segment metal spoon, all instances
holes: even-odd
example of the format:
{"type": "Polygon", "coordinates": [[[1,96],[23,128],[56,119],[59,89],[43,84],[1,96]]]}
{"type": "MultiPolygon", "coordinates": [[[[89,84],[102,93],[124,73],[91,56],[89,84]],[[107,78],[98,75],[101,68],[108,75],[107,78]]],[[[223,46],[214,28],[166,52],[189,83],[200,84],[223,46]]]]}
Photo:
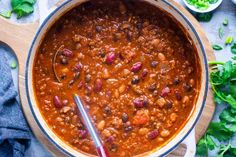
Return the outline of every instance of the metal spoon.
{"type": "Polygon", "coordinates": [[[89,116],[86,111],[78,95],[76,94],[74,94],[74,99],[81,114],[84,122],[94,142],[97,150],[97,152],[99,156],[100,157],[109,157],[108,153],[105,147],[102,143],[97,133],[96,132],[94,127],[89,116]]]}

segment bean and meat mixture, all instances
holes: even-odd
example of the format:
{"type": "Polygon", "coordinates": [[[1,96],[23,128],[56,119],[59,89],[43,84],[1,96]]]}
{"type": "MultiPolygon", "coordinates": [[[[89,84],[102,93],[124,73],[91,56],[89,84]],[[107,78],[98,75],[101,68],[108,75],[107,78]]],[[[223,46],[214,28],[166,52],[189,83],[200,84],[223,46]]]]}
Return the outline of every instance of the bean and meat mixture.
{"type": "Polygon", "coordinates": [[[53,25],[46,35],[39,48],[34,61],[33,78],[34,90],[38,105],[45,120],[58,137],[77,150],[96,155],[94,144],[80,117],[73,98],[73,93],[77,93],[84,103],[98,132],[110,155],[116,157],[127,157],[141,154],[162,146],[174,137],[185,124],[194,109],[200,86],[201,70],[195,47],[182,27],[169,15],[161,10],[143,2],[136,1],[101,0],[87,2],[69,11],[53,25]]]}

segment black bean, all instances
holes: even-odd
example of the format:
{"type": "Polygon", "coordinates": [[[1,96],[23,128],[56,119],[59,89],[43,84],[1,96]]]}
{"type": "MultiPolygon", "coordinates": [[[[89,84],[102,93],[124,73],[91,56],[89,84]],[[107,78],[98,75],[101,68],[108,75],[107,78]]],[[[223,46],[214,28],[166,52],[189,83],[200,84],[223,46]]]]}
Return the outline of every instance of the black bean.
{"type": "Polygon", "coordinates": [[[65,79],[67,75],[64,73],[60,76],[61,80],[64,80],[65,79]]]}
{"type": "Polygon", "coordinates": [[[110,147],[110,151],[112,152],[116,152],[118,148],[118,146],[116,144],[112,143],[110,147]]]}
{"type": "Polygon", "coordinates": [[[190,92],[192,88],[189,84],[185,83],[184,82],[183,87],[185,91],[186,92],[190,92]]]}
{"type": "Polygon", "coordinates": [[[132,41],[132,33],[133,32],[129,31],[126,33],[126,37],[129,42],[132,41]]]}
{"type": "Polygon", "coordinates": [[[158,95],[158,91],[156,90],[153,91],[153,96],[157,96],[158,95]]]}
{"type": "Polygon", "coordinates": [[[80,75],[80,72],[76,72],[74,75],[74,80],[75,80],[79,79],[80,75]]]}
{"type": "Polygon", "coordinates": [[[125,126],[124,129],[125,132],[128,132],[133,130],[133,127],[129,125],[127,126],[125,126]]]}
{"type": "Polygon", "coordinates": [[[148,86],[148,90],[151,92],[154,92],[156,89],[156,83],[152,83],[152,84],[148,86]]]}
{"type": "Polygon", "coordinates": [[[173,103],[169,101],[169,102],[166,103],[166,107],[167,109],[171,109],[173,107],[173,103]]]}
{"type": "Polygon", "coordinates": [[[154,68],[156,68],[158,64],[158,62],[156,61],[152,61],[151,63],[151,67],[154,68]]]}
{"type": "Polygon", "coordinates": [[[87,83],[91,81],[91,75],[89,74],[88,73],[85,77],[85,82],[87,82],[87,83]]]}
{"type": "Polygon", "coordinates": [[[141,30],[143,27],[143,25],[140,21],[138,24],[137,22],[136,28],[137,26],[138,30],[141,30]]]}
{"type": "Polygon", "coordinates": [[[138,84],[140,80],[138,76],[136,74],[131,81],[132,84],[138,84]]]}
{"type": "Polygon", "coordinates": [[[182,100],[182,97],[180,93],[178,92],[176,92],[175,95],[177,100],[180,101],[182,100]]]}
{"type": "Polygon", "coordinates": [[[111,113],[111,108],[108,106],[107,105],[104,109],[104,113],[108,115],[112,114],[111,113]]]}
{"type": "Polygon", "coordinates": [[[123,113],[121,119],[122,117],[122,122],[125,123],[127,122],[129,118],[127,113],[123,113]]]}
{"type": "Polygon", "coordinates": [[[68,64],[68,59],[64,58],[61,59],[61,64],[66,65],[68,64]]]}
{"type": "Polygon", "coordinates": [[[102,26],[96,26],[95,28],[98,33],[100,33],[102,30],[102,26]]]}
{"type": "Polygon", "coordinates": [[[180,79],[176,77],[173,82],[174,85],[178,85],[180,83],[180,79]]]}
{"type": "Polygon", "coordinates": [[[70,80],[68,84],[68,86],[72,86],[74,83],[75,82],[74,79],[72,80],[70,80]]]}

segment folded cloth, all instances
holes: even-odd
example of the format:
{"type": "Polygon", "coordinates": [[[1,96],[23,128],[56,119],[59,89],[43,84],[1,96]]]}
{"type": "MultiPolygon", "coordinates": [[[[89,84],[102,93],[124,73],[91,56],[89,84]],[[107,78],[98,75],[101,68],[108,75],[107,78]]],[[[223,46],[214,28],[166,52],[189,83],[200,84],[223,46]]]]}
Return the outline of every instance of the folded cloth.
{"type": "Polygon", "coordinates": [[[25,151],[29,144],[31,135],[30,130],[24,117],[22,112],[21,107],[16,98],[18,94],[15,87],[14,86],[11,73],[11,69],[6,58],[3,53],[1,53],[0,58],[0,156],[3,157],[23,157],[25,151]]]}

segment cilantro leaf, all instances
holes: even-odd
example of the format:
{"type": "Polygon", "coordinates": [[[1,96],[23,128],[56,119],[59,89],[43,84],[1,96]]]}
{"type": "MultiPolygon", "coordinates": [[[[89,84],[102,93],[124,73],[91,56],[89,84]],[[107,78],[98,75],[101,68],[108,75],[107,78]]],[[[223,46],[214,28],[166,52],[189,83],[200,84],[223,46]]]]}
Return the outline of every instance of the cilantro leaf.
{"type": "Polygon", "coordinates": [[[33,5],[35,4],[36,0],[11,0],[12,11],[17,14],[17,18],[22,18],[20,17],[25,16],[31,14],[34,10],[33,5]]]}
{"type": "Polygon", "coordinates": [[[215,149],[216,145],[211,136],[210,136],[206,134],[203,138],[200,139],[197,145],[197,154],[203,156],[207,156],[208,152],[208,149],[213,150],[215,149]]]}
{"type": "Polygon", "coordinates": [[[232,59],[235,60],[236,60],[236,56],[233,56],[232,59]]]}
{"type": "Polygon", "coordinates": [[[225,145],[221,145],[220,148],[219,153],[218,151],[218,156],[216,157],[231,157],[236,156],[236,148],[234,147],[230,144],[226,145],[225,147],[225,145]]]}
{"type": "Polygon", "coordinates": [[[211,122],[207,131],[207,135],[208,134],[212,136],[220,141],[225,141],[230,139],[234,133],[233,130],[229,129],[231,128],[226,127],[225,123],[219,122],[211,122]]]}
{"type": "Polygon", "coordinates": [[[227,108],[225,109],[224,109],[222,113],[221,113],[219,117],[222,122],[229,123],[236,123],[236,114],[232,113],[231,110],[232,112],[231,108],[227,108]]]}
{"type": "Polygon", "coordinates": [[[212,18],[213,14],[211,13],[199,13],[196,15],[196,19],[199,21],[205,22],[209,22],[212,18]]]}
{"type": "Polygon", "coordinates": [[[236,54],[236,44],[234,44],[231,48],[231,53],[236,54]]]}

